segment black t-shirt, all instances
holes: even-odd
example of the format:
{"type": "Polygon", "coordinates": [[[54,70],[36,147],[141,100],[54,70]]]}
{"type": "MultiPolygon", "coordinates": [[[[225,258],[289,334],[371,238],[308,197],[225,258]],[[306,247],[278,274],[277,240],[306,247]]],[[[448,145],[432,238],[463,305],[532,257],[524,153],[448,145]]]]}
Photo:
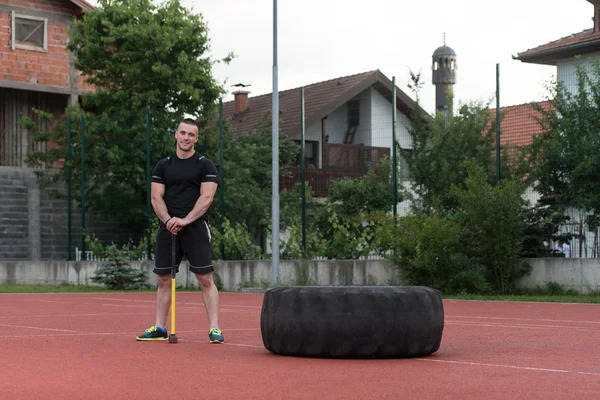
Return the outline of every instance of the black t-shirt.
{"type": "MultiPolygon", "coordinates": [[[[195,152],[194,155],[186,159],[181,159],[175,154],[161,160],[156,165],[152,174],[152,182],[161,183],[165,185],[165,193],[164,198],[169,214],[174,217],[183,218],[193,209],[200,195],[200,187],[203,182],[217,182],[217,172],[215,164],[210,160],[195,152]]],[[[200,218],[208,220],[206,213],[200,218]]]]}

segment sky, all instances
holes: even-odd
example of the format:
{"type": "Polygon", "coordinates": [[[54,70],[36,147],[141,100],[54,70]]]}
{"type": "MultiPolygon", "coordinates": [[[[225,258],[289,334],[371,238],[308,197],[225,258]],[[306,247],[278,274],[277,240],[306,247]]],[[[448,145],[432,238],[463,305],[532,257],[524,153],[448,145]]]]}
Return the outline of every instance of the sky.
{"type": "MultiPolygon", "coordinates": [[[[500,67],[500,103],[502,107],[543,99],[547,93],[544,85],[554,78],[555,67],[523,63],[511,57],[517,53],[592,27],[593,6],[587,0],[505,0],[496,2],[476,0],[431,0],[409,1],[373,0],[353,3],[347,0],[278,0],[278,87],[281,91],[321,81],[377,69],[391,79],[395,76],[398,87],[415,99],[408,87],[410,71],[421,72],[424,86],[419,95],[425,109],[433,113],[435,106],[435,88],[431,82],[431,55],[445,41],[457,54],[457,83],[454,87],[455,102],[485,101],[495,108],[496,64],[500,67]]],[[[233,100],[231,85],[237,83],[249,84],[250,96],[271,93],[273,88],[273,0],[181,0],[182,4],[196,14],[200,13],[208,27],[212,59],[221,59],[232,51],[236,56],[230,64],[215,64],[212,75],[229,90],[224,101],[233,100]]]]}

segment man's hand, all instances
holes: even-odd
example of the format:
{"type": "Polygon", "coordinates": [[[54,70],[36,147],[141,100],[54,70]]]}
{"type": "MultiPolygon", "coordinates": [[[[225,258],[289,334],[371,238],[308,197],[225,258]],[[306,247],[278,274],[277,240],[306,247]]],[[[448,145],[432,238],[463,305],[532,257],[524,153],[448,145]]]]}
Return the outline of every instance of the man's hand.
{"type": "Polygon", "coordinates": [[[189,224],[189,223],[186,219],[182,219],[177,217],[171,217],[167,222],[166,227],[172,234],[176,235],[181,229],[189,224]]]}

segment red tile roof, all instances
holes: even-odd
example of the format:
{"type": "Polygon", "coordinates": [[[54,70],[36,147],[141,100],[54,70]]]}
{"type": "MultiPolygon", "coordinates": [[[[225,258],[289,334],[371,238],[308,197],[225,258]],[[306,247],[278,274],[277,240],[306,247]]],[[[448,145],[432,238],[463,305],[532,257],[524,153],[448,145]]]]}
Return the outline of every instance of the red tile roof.
{"type": "MultiPolygon", "coordinates": [[[[391,101],[391,81],[378,70],[366,72],[329,80],[304,86],[305,106],[305,127],[315,122],[319,121],[351,99],[372,86],[381,92],[391,101]]],[[[230,124],[234,135],[239,135],[247,132],[266,115],[270,116],[272,109],[272,93],[248,98],[248,108],[240,113],[234,115],[234,101],[223,102],[223,113],[225,119],[231,118],[230,124]]],[[[300,112],[301,88],[295,88],[279,92],[279,123],[280,133],[293,137],[298,136],[300,127],[300,112]]],[[[398,88],[396,88],[398,108],[409,115],[411,110],[418,105],[398,88]]]]}
{"type": "MultiPolygon", "coordinates": [[[[513,106],[503,107],[500,108],[501,120],[501,132],[500,139],[501,145],[510,144],[518,146],[523,146],[531,144],[534,136],[541,133],[542,129],[537,120],[541,115],[537,110],[533,109],[531,104],[522,104],[513,106]]],[[[550,108],[550,101],[544,101],[539,103],[545,111],[550,108]]],[[[496,115],[495,108],[490,110],[491,121],[495,121],[496,115]]]]}
{"type": "Polygon", "coordinates": [[[594,32],[593,29],[588,29],[536,47],[520,53],[514,58],[525,62],[534,62],[539,61],[546,64],[553,64],[555,59],[559,58],[563,55],[568,56],[580,53],[587,53],[600,50],[600,32],[594,32]]]}

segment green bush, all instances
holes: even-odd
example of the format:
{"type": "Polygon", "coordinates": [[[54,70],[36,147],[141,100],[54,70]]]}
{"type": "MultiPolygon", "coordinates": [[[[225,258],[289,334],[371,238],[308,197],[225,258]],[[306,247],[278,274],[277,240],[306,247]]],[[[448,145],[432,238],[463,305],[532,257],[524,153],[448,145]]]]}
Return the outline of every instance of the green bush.
{"type": "Polygon", "coordinates": [[[229,219],[225,219],[220,228],[214,228],[211,230],[213,243],[213,259],[246,260],[255,260],[261,258],[261,248],[252,242],[252,238],[246,223],[235,223],[233,227],[229,219]],[[223,249],[224,254],[221,253],[223,249]]]}
{"type": "Polygon", "coordinates": [[[465,246],[469,246],[461,240],[465,228],[459,223],[437,215],[430,216],[416,215],[397,218],[399,222],[395,225],[391,217],[387,223],[379,224],[377,232],[377,246],[381,249],[388,247],[392,253],[387,256],[398,269],[401,277],[410,285],[422,285],[434,288],[449,293],[483,293],[488,292],[490,288],[485,278],[484,270],[481,266],[475,265],[465,252],[465,246]]]}
{"type": "Polygon", "coordinates": [[[102,266],[96,270],[95,275],[91,279],[93,282],[103,284],[108,288],[114,290],[136,290],[149,288],[148,277],[144,271],[132,268],[128,263],[132,258],[132,253],[128,246],[123,246],[120,250],[115,243],[103,248],[95,239],[92,239],[92,243],[90,247],[93,249],[95,254],[102,258],[106,258],[107,261],[102,262],[102,266]]]}
{"type": "Polygon", "coordinates": [[[527,209],[526,203],[522,196],[523,188],[521,181],[514,179],[505,179],[493,187],[488,181],[484,169],[473,161],[464,162],[467,176],[466,187],[454,187],[453,192],[458,200],[459,208],[452,216],[467,229],[463,240],[469,258],[475,263],[486,267],[486,279],[498,291],[503,295],[509,291],[514,281],[531,271],[531,266],[520,259],[526,227],[525,217],[527,209]]]}

